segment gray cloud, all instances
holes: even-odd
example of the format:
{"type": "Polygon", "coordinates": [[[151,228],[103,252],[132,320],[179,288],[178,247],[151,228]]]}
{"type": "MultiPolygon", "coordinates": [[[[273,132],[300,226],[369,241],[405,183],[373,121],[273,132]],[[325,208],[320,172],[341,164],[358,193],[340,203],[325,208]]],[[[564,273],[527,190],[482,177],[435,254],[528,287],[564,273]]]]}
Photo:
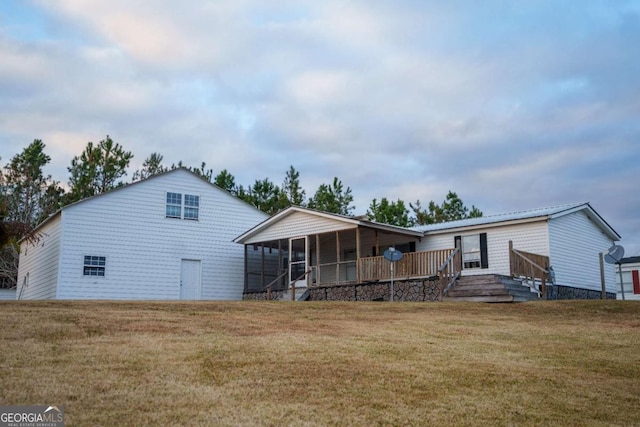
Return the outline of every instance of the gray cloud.
{"type": "Polygon", "coordinates": [[[0,153],[4,162],[35,138],[43,138],[53,159],[50,172],[59,180],[66,181],[66,167],[89,140],[98,141],[108,133],[136,155],[136,166],[151,152],[161,152],[167,161],[199,165],[203,160],[216,171],[227,167],[244,186],[266,176],[279,183],[290,163],[299,169],[307,193],[336,176],[353,189],[358,212],[363,214],[372,198],[442,200],[449,189],[457,191],[466,202],[493,213],[587,200],[622,234],[630,253],[640,253],[640,234],[637,160],[640,154],[640,9],[635,2],[489,2],[476,5],[417,1],[385,2],[257,2],[250,0],[227,2],[157,2],[96,0],[80,2],[67,0],[58,2],[7,3],[0,7],[0,153]]]}

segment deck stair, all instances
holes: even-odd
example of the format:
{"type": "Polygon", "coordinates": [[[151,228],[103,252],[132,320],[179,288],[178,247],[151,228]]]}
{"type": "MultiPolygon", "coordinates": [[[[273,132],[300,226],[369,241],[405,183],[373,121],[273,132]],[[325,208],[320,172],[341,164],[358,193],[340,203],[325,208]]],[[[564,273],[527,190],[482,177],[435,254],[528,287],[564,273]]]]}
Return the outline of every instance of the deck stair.
{"type": "MultiPolygon", "coordinates": [[[[309,291],[307,287],[296,287],[295,298],[296,301],[304,301],[308,300],[309,296],[309,291]]],[[[278,300],[281,301],[291,301],[291,293],[290,289],[285,292],[282,295],[278,300]]]]}
{"type": "Polygon", "coordinates": [[[491,274],[483,275],[465,276],[461,277],[449,291],[443,300],[448,301],[496,302],[517,302],[539,300],[538,294],[530,291],[529,287],[521,285],[523,281],[505,276],[491,274]]]}

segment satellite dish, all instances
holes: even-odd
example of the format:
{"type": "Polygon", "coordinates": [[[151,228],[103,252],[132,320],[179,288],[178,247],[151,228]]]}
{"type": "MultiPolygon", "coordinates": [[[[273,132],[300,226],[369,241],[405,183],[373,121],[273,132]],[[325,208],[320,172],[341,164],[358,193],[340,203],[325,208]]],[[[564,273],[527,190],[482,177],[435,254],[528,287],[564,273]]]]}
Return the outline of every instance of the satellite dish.
{"type": "Polygon", "coordinates": [[[394,248],[390,248],[384,252],[384,258],[392,262],[396,262],[402,259],[403,255],[403,253],[399,251],[394,248]]]}
{"type": "Polygon", "coordinates": [[[624,248],[619,245],[613,245],[608,249],[608,253],[604,257],[605,261],[610,264],[619,264],[621,259],[624,257],[624,248]]]}

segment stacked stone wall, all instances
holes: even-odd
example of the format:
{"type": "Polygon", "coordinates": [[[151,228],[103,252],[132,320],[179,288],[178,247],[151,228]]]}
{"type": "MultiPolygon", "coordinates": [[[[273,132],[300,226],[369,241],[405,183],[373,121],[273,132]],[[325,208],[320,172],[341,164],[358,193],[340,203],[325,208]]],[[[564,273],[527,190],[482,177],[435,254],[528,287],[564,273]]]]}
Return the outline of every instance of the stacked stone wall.
{"type": "MultiPolygon", "coordinates": [[[[252,292],[248,293],[244,293],[243,296],[243,300],[267,300],[267,292],[252,292]]],[[[272,300],[277,300],[281,299],[281,298],[284,293],[284,291],[273,291],[272,290],[271,295],[272,300]]]]}
{"type": "MultiPolygon", "coordinates": [[[[602,293],[601,291],[597,291],[579,288],[576,288],[558,285],[547,286],[546,291],[546,299],[549,300],[588,299],[601,299],[602,293]]],[[[606,299],[616,299],[616,294],[607,292],[606,295],[606,299]]]]}
{"type": "MultiPolygon", "coordinates": [[[[371,283],[352,285],[335,285],[323,286],[309,289],[310,293],[309,299],[313,301],[390,301],[391,289],[390,282],[383,282],[381,283],[371,283]]],[[[439,288],[437,280],[405,280],[405,281],[394,281],[394,301],[437,301],[439,296],[439,288]]]]}

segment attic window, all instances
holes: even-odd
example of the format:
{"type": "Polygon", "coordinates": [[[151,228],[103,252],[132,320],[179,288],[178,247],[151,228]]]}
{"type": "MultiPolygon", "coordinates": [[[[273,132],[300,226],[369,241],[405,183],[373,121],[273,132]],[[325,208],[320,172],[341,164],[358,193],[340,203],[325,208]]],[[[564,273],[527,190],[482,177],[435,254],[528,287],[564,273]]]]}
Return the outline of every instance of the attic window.
{"type": "Polygon", "coordinates": [[[184,219],[198,220],[199,215],[199,196],[185,194],[184,205],[184,219]]]}
{"type": "Polygon", "coordinates": [[[182,198],[182,193],[176,193],[168,192],[166,196],[166,218],[181,218],[182,198]]]}
{"type": "Polygon", "coordinates": [[[180,193],[168,192],[166,194],[166,217],[171,218],[193,220],[199,220],[199,196],[186,194],[184,196],[180,193]]]}
{"type": "Polygon", "coordinates": [[[105,275],[106,257],[98,256],[84,256],[83,276],[97,276],[104,277],[105,275]]]}

